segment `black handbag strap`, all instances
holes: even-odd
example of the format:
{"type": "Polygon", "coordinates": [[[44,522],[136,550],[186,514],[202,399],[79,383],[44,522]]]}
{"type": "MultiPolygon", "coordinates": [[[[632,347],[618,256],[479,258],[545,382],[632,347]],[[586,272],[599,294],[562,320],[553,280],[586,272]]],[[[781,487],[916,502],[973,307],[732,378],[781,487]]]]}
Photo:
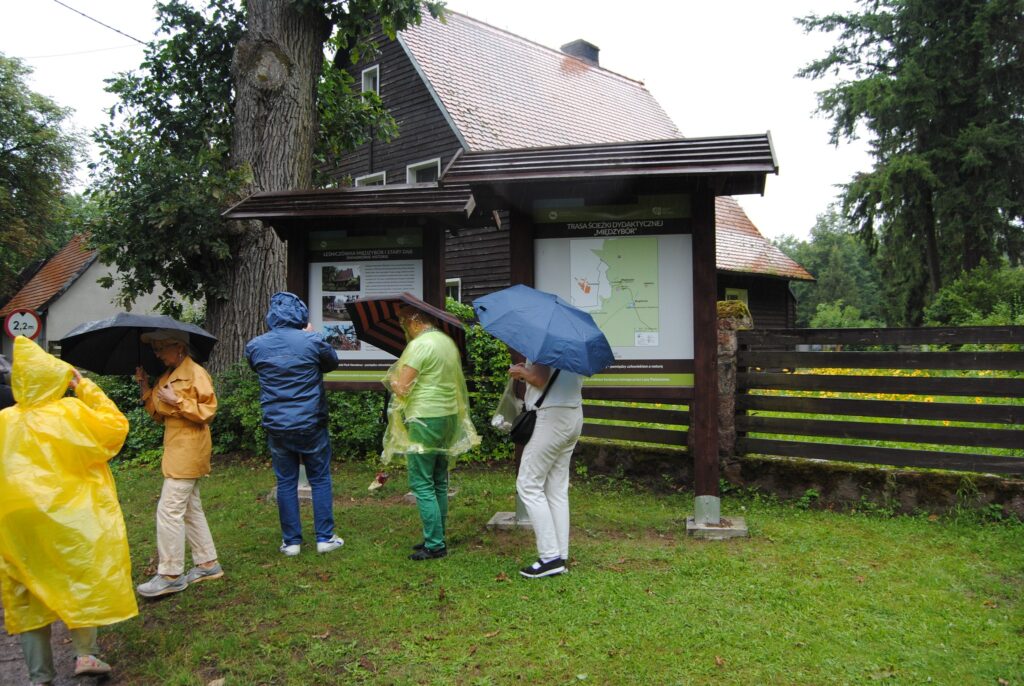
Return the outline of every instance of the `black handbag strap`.
{"type": "Polygon", "coordinates": [[[539,408],[545,399],[548,392],[553,384],[557,378],[560,370],[556,368],[554,373],[548,381],[544,390],[542,394],[538,400],[535,404],[535,409],[539,408]]]}

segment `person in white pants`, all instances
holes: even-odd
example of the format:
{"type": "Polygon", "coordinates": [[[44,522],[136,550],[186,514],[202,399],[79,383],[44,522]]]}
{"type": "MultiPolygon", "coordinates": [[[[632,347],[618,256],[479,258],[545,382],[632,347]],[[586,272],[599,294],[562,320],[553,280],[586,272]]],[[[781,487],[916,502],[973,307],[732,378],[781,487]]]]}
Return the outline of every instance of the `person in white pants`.
{"type": "Polygon", "coordinates": [[[556,370],[541,364],[528,362],[511,366],[509,372],[512,377],[527,382],[525,408],[534,409],[543,394],[533,435],[524,447],[516,485],[518,494],[527,510],[535,533],[538,557],[536,562],[520,570],[521,575],[529,579],[564,574],[568,557],[570,520],[568,495],[570,460],[582,429],[582,376],[565,370],[556,370]]]}

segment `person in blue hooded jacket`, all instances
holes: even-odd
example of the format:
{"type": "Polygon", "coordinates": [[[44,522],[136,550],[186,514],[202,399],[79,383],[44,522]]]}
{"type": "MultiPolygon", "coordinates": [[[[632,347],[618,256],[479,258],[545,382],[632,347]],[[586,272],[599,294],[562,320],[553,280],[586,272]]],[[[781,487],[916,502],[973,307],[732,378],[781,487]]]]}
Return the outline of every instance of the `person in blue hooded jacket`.
{"type": "Polygon", "coordinates": [[[331,450],[328,432],[328,409],[322,375],[337,368],[339,363],[335,350],[308,324],[308,306],[297,296],[288,292],[278,292],[272,296],[266,319],[270,331],[249,341],[245,348],[246,359],[259,378],[262,415],[277,484],[277,499],[282,536],[281,552],[288,557],[298,555],[301,549],[302,533],[298,495],[299,466],[304,463],[312,493],[314,522],[318,553],[326,553],[340,548],[344,542],[334,531],[331,471],[331,450]]]}

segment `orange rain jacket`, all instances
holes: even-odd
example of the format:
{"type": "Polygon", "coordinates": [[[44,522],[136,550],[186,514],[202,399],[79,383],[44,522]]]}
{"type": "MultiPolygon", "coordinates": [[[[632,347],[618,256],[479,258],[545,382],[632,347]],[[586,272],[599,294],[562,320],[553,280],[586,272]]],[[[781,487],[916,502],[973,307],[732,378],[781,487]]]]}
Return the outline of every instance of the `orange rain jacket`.
{"type": "Polygon", "coordinates": [[[143,395],[144,407],[156,422],[164,424],[162,470],[165,477],[180,479],[196,479],[208,475],[211,470],[212,439],[209,425],[216,415],[217,402],[212,381],[206,370],[187,356],[176,368],[168,370],[159,378],[149,392],[143,395]],[[177,406],[162,402],[157,395],[157,389],[169,383],[180,400],[177,406]]]}
{"type": "Polygon", "coordinates": [[[69,628],[102,626],[138,615],[132,584],[127,533],[108,461],[118,453],[128,433],[128,420],[94,382],[84,378],[75,389],[75,397],[64,397],[73,373],[70,365],[50,355],[23,336],[14,341],[12,388],[17,404],[0,411],[0,587],[8,634],[23,633],[62,619],[69,628]]]}

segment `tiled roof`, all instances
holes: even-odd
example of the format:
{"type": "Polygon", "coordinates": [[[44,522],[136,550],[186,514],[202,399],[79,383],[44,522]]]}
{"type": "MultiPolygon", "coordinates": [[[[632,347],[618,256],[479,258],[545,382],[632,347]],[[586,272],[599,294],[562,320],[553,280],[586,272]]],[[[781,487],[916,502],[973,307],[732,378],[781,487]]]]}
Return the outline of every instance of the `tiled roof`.
{"type": "Polygon", "coordinates": [[[747,216],[735,199],[727,196],[718,196],[716,200],[716,261],[718,270],[748,274],[752,273],[796,280],[814,280],[813,276],[802,267],[766,240],[747,216]]]}
{"type": "MultiPolygon", "coordinates": [[[[641,83],[450,10],[445,25],[426,16],[420,25],[401,31],[400,39],[466,141],[470,152],[659,140],[682,138],[678,128],[641,83]]],[[[783,278],[813,280],[809,273],[766,240],[732,197],[717,197],[717,262],[719,270],[779,276],[783,278]]]]}
{"type": "Polygon", "coordinates": [[[96,251],[86,248],[86,235],[77,235],[70,240],[67,245],[46,262],[35,274],[0,310],[1,317],[16,309],[44,310],[54,299],[66,291],[74,282],[96,260],[96,251]]]}
{"type": "Polygon", "coordinates": [[[448,11],[443,24],[426,16],[420,25],[403,30],[399,37],[441,101],[472,151],[665,139],[680,137],[675,125],[642,83],[454,12],[448,11]]]}

